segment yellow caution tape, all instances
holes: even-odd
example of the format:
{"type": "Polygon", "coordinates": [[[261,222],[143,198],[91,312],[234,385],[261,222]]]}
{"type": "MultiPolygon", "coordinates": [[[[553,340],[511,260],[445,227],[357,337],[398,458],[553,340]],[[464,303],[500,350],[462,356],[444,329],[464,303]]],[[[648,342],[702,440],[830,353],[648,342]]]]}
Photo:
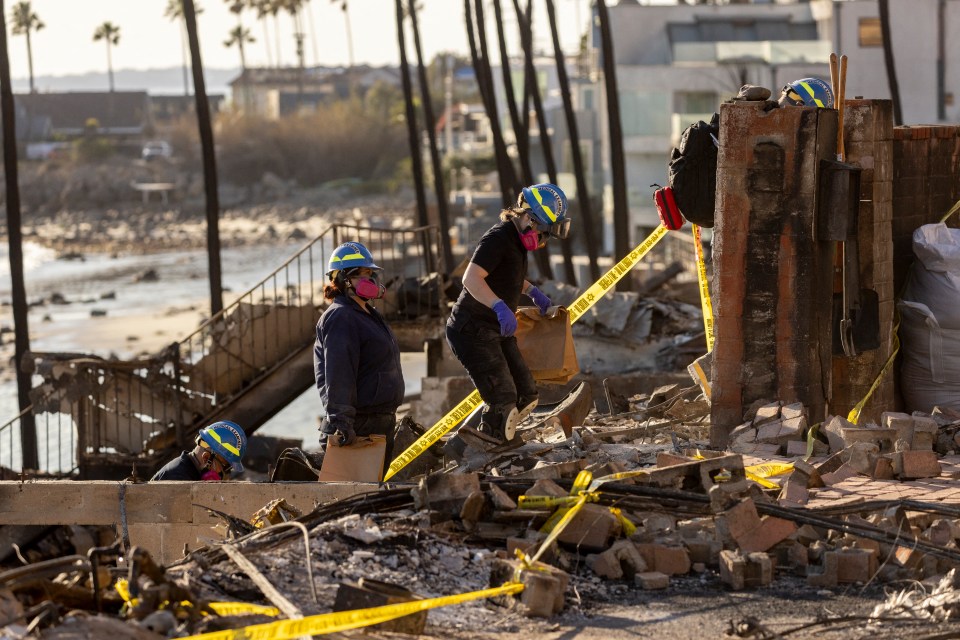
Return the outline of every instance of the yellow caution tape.
{"type": "Polygon", "coordinates": [[[588,489],[593,478],[592,472],[585,470],[581,470],[578,474],[571,488],[570,495],[575,496],[588,489]]]}
{"type": "MultiPolygon", "coordinates": [[[[220,616],[253,615],[257,614],[275,617],[281,613],[276,607],[240,602],[212,602],[207,605],[220,616]]],[[[116,581],[114,588],[127,605],[131,607],[136,607],[139,599],[130,597],[129,582],[125,579],[121,578],[116,581]]],[[[182,601],[180,606],[193,607],[192,603],[188,601],[182,601]]]]}
{"type": "Polygon", "coordinates": [[[755,482],[766,488],[770,489],[779,487],[779,485],[762,477],[751,472],[745,470],[746,478],[755,482]]]}
{"type": "Polygon", "coordinates": [[[625,537],[631,537],[637,530],[636,525],[625,516],[619,508],[613,507],[609,507],[610,512],[620,521],[622,530],[625,537]]]}
{"type": "Polygon", "coordinates": [[[533,557],[528,556],[524,553],[523,560],[524,565],[528,566],[538,561],[545,551],[551,546],[588,500],[587,494],[582,494],[577,499],[576,503],[568,509],[562,509],[557,511],[551,519],[561,514],[556,523],[533,557]]]}
{"type": "Polygon", "coordinates": [[[571,323],[576,321],[621,280],[669,231],[661,224],[626,256],[610,269],[583,293],[577,299],[573,304],[568,307],[571,323]]]}
{"type": "Polygon", "coordinates": [[[208,606],[221,616],[256,615],[264,615],[274,617],[280,615],[279,609],[275,607],[241,602],[211,602],[208,606]]]}
{"type": "Polygon", "coordinates": [[[774,462],[770,462],[761,464],[746,466],[745,470],[763,478],[773,477],[785,474],[791,472],[794,467],[794,463],[774,462]]]}
{"type": "Polygon", "coordinates": [[[895,314],[895,323],[893,329],[893,349],[887,360],[870,387],[864,398],[853,407],[848,414],[847,420],[854,424],[858,424],[863,410],[866,404],[879,386],[880,382],[891,368],[900,347],[898,334],[900,322],[899,313],[895,306],[894,312],[895,314]]]}
{"type": "Polygon", "coordinates": [[[564,507],[568,508],[574,505],[580,496],[563,496],[559,497],[553,496],[533,496],[521,495],[518,499],[518,507],[523,509],[540,510],[550,510],[564,507]]]}
{"type": "Polygon", "coordinates": [[[413,601],[364,609],[330,613],[311,616],[299,619],[290,619],[249,626],[244,628],[206,633],[187,637],[192,640],[285,640],[305,636],[329,634],[372,625],[435,608],[459,604],[469,601],[519,593],[524,589],[524,584],[516,582],[510,582],[501,586],[467,593],[413,601]]]}
{"type": "Polygon", "coordinates": [[[941,218],[940,222],[945,223],[948,218],[958,211],[960,211],[960,200],[958,200],[948,212],[941,218]]]}
{"type": "Polygon", "coordinates": [[[703,316],[707,348],[708,353],[713,350],[715,338],[714,329],[714,320],[705,265],[703,248],[701,238],[701,231],[698,225],[692,225],[695,244],[695,248],[697,264],[697,272],[700,296],[703,316]]]}
{"type": "Polygon", "coordinates": [[[120,596],[122,600],[132,606],[136,606],[139,600],[131,598],[130,594],[128,580],[121,578],[116,581],[114,585],[115,589],[120,596]]]}
{"type": "MultiPolygon", "coordinates": [[[[567,309],[571,323],[575,322],[601,298],[639,262],[666,234],[668,230],[661,224],[645,239],[626,256],[609,270],[573,302],[567,309]]],[[[383,481],[387,481],[435,443],[458,424],[483,402],[476,390],[463,401],[431,427],[428,431],[396,458],[392,461],[383,481]]]]}

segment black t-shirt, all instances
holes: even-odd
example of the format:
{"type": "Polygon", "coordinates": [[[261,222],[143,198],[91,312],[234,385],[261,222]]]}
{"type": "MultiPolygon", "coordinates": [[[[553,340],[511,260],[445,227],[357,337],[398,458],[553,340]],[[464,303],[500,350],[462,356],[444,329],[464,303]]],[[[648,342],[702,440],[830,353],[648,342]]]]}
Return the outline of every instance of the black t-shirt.
{"type": "MultiPolygon", "coordinates": [[[[516,226],[511,220],[499,223],[487,231],[480,240],[470,261],[487,271],[486,283],[497,296],[504,301],[511,310],[515,311],[519,303],[528,264],[528,253],[521,241],[516,226]]],[[[455,323],[471,318],[499,329],[499,324],[494,311],[477,301],[464,287],[451,313],[451,322],[455,323]]]]}

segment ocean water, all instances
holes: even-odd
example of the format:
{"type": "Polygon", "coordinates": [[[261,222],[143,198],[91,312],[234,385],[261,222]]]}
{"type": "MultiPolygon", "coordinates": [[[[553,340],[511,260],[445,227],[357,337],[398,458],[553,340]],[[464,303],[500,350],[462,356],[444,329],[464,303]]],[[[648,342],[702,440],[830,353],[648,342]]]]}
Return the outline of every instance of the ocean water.
{"type": "MultiPolygon", "coordinates": [[[[200,249],[142,255],[123,255],[115,258],[102,254],[88,254],[81,260],[60,260],[52,250],[26,242],[23,249],[27,301],[34,302],[57,293],[72,302],[68,305],[43,305],[31,307],[28,317],[31,333],[31,349],[37,351],[67,351],[108,357],[112,353],[122,358],[134,356],[140,349],[136,343],[118,346],[105,353],[94,351],[84,338],[97,318],[91,318],[91,308],[103,310],[112,318],[132,317],[146,313],[158,315],[171,308],[197,307],[197,320],[207,315],[209,307],[209,283],[206,251],[200,249]],[[134,279],[148,269],[155,269],[160,279],[145,286],[134,279]]],[[[304,246],[302,242],[224,248],[221,253],[221,265],[226,304],[258,283],[304,246]]],[[[312,387],[256,431],[261,434],[303,439],[303,447],[310,448],[317,446],[317,422],[322,410],[316,392],[312,387]]],[[[0,243],[0,324],[12,328],[10,268],[7,245],[0,243]]],[[[424,354],[404,353],[402,357],[407,396],[418,394],[426,368],[424,354]]],[[[16,385],[13,381],[0,384],[0,426],[14,418],[18,412],[16,385]]],[[[0,450],[8,448],[19,449],[19,443],[0,437],[0,450]]],[[[12,362],[1,362],[0,368],[10,369],[12,362]]],[[[170,341],[187,337],[170,335],[170,341]]],[[[5,340],[12,342],[12,333],[5,340]]]]}

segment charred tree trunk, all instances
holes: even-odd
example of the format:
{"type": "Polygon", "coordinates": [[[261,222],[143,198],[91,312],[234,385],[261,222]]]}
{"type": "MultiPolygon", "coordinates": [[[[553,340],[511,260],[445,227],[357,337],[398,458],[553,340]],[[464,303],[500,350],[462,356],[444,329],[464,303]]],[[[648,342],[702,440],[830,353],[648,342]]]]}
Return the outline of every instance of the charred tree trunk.
{"type": "Polygon", "coordinates": [[[595,231],[600,227],[594,223],[579,144],[579,132],[571,96],[569,79],[566,71],[565,58],[559,40],[556,18],[556,13],[553,0],[546,0],[558,77],[570,142],[572,159],[577,187],[577,198],[582,218],[580,228],[583,232],[588,256],[591,279],[595,281],[600,277],[598,262],[598,244],[595,231]]]}
{"type": "Polygon", "coordinates": [[[448,208],[448,198],[445,186],[443,167],[440,159],[435,128],[436,124],[427,75],[422,53],[418,20],[416,12],[416,0],[410,0],[409,9],[417,61],[417,67],[424,112],[425,125],[428,135],[429,147],[433,173],[435,194],[437,201],[438,220],[441,231],[441,248],[445,267],[448,271],[454,268],[450,236],[450,224],[448,208]]]}
{"type": "Polygon", "coordinates": [[[411,155],[413,177],[417,202],[417,220],[418,226],[426,226],[428,222],[423,175],[421,149],[417,127],[412,86],[406,54],[403,20],[404,13],[402,4],[402,0],[395,0],[398,43],[400,55],[400,72],[403,90],[405,107],[405,116],[407,121],[408,139],[411,155]]]}
{"type": "Polygon", "coordinates": [[[889,7],[889,0],[879,0],[879,10],[885,67],[892,99],[894,120],[894,125],[898,126],[903,123],[900,96],[891,37],[889,7]]]}
{"type": "Polygon", "coordinates": [[[35,423],[33,413],[25,410],[31,406],[29,395],[31,388],[31,375],[23,370],[22,362],[29,349],[28,307],[27,303],[23,267],[20,198],[19,194],[14,100],[12,90],[9,63],[8,43],[4,1],[0,0],[0,111],[2,115],[3,150],[6,197],[7,221],[15,339],[15,353],[14,364],[16,371],[19,407],[22,414],[20,421],[21,453],[22,469],[39,469],[39,464],[35,423]]]}
{"type": "Polygon", "coordinates": [[[484,17],[481,0],[475,0],[475,7],[477,23],[477,31],[475,36],[470,0],[464,0],[466,16],[466,24],[472,60],[483,102],[490,124],[502,193],[502,206],[508,207],[513,205],[520,188],[514,167],[506,149],[498,117],[489,64],[485,33],[484,17]]]}
{"type": "MultiPolygon", "coordinates": [[[[611,147],[611,169],[612,173],[614,252],[617,259],[627,255],[631,247],[630,241],[629,208],[627,197],[622,127],[620,113],[618,87],[614,51],[607,7],[604,0],[597,0],[596,4],[598,13],[600,30],[610,143],[611,147]]],[[[633,291],[632,277],[623,277],[617,285],[617,289],[623,291],[633,291]]]]}
{"type": "MultiPolygon", "coordinates": [[[[524,122],[518,111],[516,97],[513,84],[503,25],[502,9],[500,0],[492,0],[495,13],[495,23],[497,27],[498,42],[504,91],[517,148],[523,180],[527,186],[536,183],[530,163],[528,129],[524,129],[524,122]]],[[[553,279],[553,273],[550,263],[549,244],[533,253],[542,278],[553,279]]]]}
{"type": "Polygon", "coordinates": [[[183,11],[191,57],[197,119],[201,149],[206,201],[207,241],[208,264],[211,298],[211,316],[223,310],[221,265],[220,254],[218,183],[215,150],[209,104],[206,92],[196,20],[196,14],[193,0],[183,0],[183,11]]]}
{"type": "MultiPolygon", "coordinates": [[[[518,0],[513,0],[514,7],[521,33],[521,45],[523,49],[525,70],[525,92],[529,94],[536,116],[538,131],[549,181],[557,185],[557,172],[549,130],[548,129],[537,77],[533,61],[532,42],[532,0],[528,0],[525,14],[521,8],[518,0]]],[[[564,257],[564,274],[566,282],[573,286],[577,286],[577,280],[572,261],[572,242],[569,238],[561,241],[561,250],[564,257]]]]}

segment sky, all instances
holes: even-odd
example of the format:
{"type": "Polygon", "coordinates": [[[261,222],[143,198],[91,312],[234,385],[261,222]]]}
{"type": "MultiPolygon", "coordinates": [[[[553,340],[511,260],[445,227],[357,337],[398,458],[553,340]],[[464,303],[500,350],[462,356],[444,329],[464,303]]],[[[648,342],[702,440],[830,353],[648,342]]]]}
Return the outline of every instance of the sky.
{"type": "MultiPolygon", "coordinates": [[[[183,64],[180,25],[163,16],[168,0],[32,0],[32,8],[46,27],[32,35],[34,77],[106,72],[107,56],[105,41],[93,42],[95,27],[108,20],[120,27],[120,42],[112,48],[113,70],[177,67],[183,64]]],[[[347,0],[355,62],[376,65],[395,65],[399,61],[393,0],[347,0]]],[[[341,0],[313,0],[308,3],[308,16],[304,19],[306,65],[345,66],[349,60],[344,13],[340,10],[341,0]]],[[[429,59],[442,50],[468,54],[462,0],[422,0],[419,13],[423,54],[429,59]]],[[[223,43],[238,21],[229,11],[225,0],[194,0],[204,11],[198,18],[203,64],[210,68],[238,68],[241,62],[236,47],[226,48],[223,43]]],[[[281,13],[278,28],[271,19],[265,36],[263,26],[252,12],[245,12],[241,18],[256,42],[245,47],[248,66],[266,66],[277,61],[277,31],[279,27],[280,63],[291,66],[297,63],[290,15],[281,13]],[[270,57],[264,43],[269,39],[270,57]]],[[[576,27],[589,21],[588,0],[555,0],[561,43],[565,51],[575,51],[583,30],[576,27]]],[[[25,36],[9,36],[11,74],[16,80],[29,77],[25,36]]],[[[508,33],[516,33],[511,0],[502,0],[508,33]]],[[[547,28],[536,34],[535,47],[552,51],[547,28]]],[[[495,48],[491,2],[487,1],[488,43],[495,48]]],[[[543,1],[535,4],[543,14],[543,19],[535,12],[534,23],[546,25],[543,1]]],[[[10,27],[10,8],[16,0],[6,0],[8,34],[10,27]]],[[[413,59],[412,37],[407,36],[408,55],[413,59]]],[[[514,38],[512,46],[511,51],[518,49],[514,38]]]]}

